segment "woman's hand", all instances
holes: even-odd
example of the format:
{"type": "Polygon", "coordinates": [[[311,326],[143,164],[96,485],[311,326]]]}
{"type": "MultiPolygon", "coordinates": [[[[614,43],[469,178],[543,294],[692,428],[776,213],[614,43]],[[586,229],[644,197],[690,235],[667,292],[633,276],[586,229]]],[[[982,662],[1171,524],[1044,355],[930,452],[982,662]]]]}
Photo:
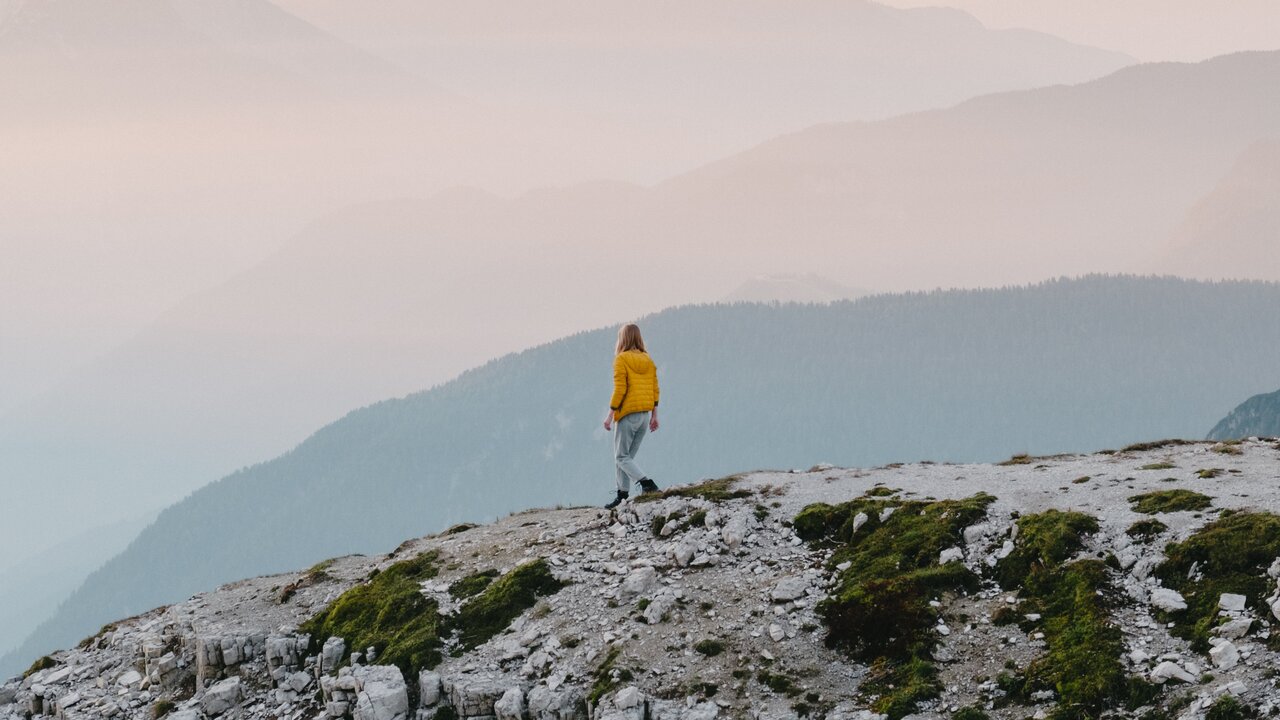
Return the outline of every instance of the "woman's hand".
{"type": "Polygon", "coordinates": [[[650,432],[656,432],[659,428],[659,422],[657,413],[656,408],[651,412],[651,417],[649,427],[650,432]]]}
{"type": "Polygon", "coordinates": [[[603,423],[603,426],[606,431],[612,431],[612,427],[614,420],[614,412],[610,411],[606,416],[603,423]]]}

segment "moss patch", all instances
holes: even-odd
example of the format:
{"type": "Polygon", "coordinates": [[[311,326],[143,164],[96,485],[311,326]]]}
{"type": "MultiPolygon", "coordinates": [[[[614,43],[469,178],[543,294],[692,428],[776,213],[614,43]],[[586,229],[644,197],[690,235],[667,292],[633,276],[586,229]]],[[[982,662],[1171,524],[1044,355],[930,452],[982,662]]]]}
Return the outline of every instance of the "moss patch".
{"type": "Polygon", "coordinates": [[[59,663],[51,657],[46,655],[36,660],[23,674],[23,679],[27,678],[36,673],[54,667],[59,663]]]}
{"type": "Polygon", "coordinates": [[[694,645],[694,650],[703,655],[709,657],[713,657],[722,653],[725,649],[725,644],[721,641],[713,639],[704,639],[694,645]]]}
{"type": "Polygon", "coordinates": [[[1096,518],[1082,513],[1049,510],[1042,513],[1022,517],[1017,520],[1018,534],[1013,551],[996,565],[994,575],[998,583],[1006,589],[1015,589],[1023,586],[1034,567],[1057,567],[1082,547],[1084,536],[1098,532],[1099,527],[1096,518]]]}
{"type": "Polygon", "coordinates": [[[1201,469],[1196,472],[1197,477],[1201,479],[1211,479],[1219,477],[1224,471],[1222,468],[1208,468],[1206,469],[1201,469]]]}
{"type": "Polygon", "coordinates": [[[534,606],[538,598],[558,592],[565,585],[553,576],[545,560],[539,559],[518,567],[489,584],[482,592],[463,605],[457,614],[448,620],[449,630],[456,631],[463,646],[469,649],[478,646],[504,630],[517,617],[526,610],[534,606]]]}
{"type": "Polygon", "coordinates": [[[448,591],[453,598],[460,599],[472,597],[483,591],[500,575],[496,569],[489,569],[465,576],[451,584],[448,591]]]}
{"type": "Polygon", "coordinates": [[[437,553],[429,552],[390,566],[367,582],[345,592],[326,609],[300,626],[300,631],[311,634],[314,652],[330,637],[343,637],[348,648],[376,648],[379,663],[398,666],[408,677],[415,677],[421,669],[433,667],[440,662],[441,621],[435,601],[422,596],[420,583],[437,575],[437,553]]]}
{"type": "Polygon", "coordinates": [[[1104,711],[1126,703],[1131,683],[1120,660],[1124,647],[1121,630],[1110,622],[1107,603],[1112,594],[1106,564],[1094,559],[1065,561],[1082,546],[1084,536],[1098,531],[1097,519],[1080,513],[1053,510],[1021,518],[1014,552],[997,564],[995,574],[1005,588],[1020,587],[1020,613],[1039,613],[1048,650],[1029,665],[1024,675],[1007,679],[1011,696],[1026,697],[1038,690],[1053,690],[1060,700],[1051,717],[1067,720],[1099,717],[1104,711]]]}
{"type": "Polygon", "coordinates": [[[633,499],[633,502],[652,502],[672,497],[700,498],[712,502],[722,502],[727,500],[745,498],[753,494],[748,490],[734,490],[733,486],[741,479],[735,475],[692,485],[674,487],[659,492],[643,494],[633,499]]]}
{"type": "Polygon", "coordinates": [[[862,692],[878,696],[873,704],[878,712],[886,712],[895,720],[911,712],[921,700],[936,696],[939,689],[931,660],[937,614],[928,601],[944,593],[976,589],[979,579],[961,563],[937,564],[940,552],[963,543],[962,529],[983,520],[993,497],[982,493],[962,500],[902,501],[865,496],[840,505],[816,504],[804,508],[793,521],[798,535],[812,543],[834,547],[830,567],[849,562],[849,567],[841,572],[831,595],[817,606],[827,628],[826,642],[879,669],[864,685],[862,692]]]}
{"type": "Polygon", "coordinates": [[[1153,514],[1173,512],[1202,510],[1211,506],[1212,498],[1194,491],[1183,489],[1173,489],[1151,492],[1132,496],[1127,499],[1132,503],[1134,512],[1146,514],[1153,514]]]}
{"type": "Polygon", "coordinates": [[[1206,712],[1204,720],[1244,720],[1257,716],[1255,711],[1229,694],[1224,694],[1215,701],[1206,712]]]}
{"type": "Polygon", "coordinates": [[[959,709],[951,715],[952,720],[989,720],[988,714],[976,705],[959,709]]]}
{"type": "Polygon", "coordinates": [[[1134,523],[1126,530],[1126,534],[1130,537],[1140,542],[1146,543],[1151,541],[1168,529],[1164,523],[1155,519],[1144,519],[1134,523]]]}
{"type": "Polygon", "coordinates": [[[1146,471],[1161,470],[1173,469],[1177,466],[1170,462],[1163,462],[1153,463],[1142,466],[1138,469],[1146,471]]]}
{"type": "Polygon", "coordinates": [[[1168,439],[1159,441],[1138,443],[1127,446],[1122,449],[1122,452],[1143,452],[1161,449],[1169,447],[1186,446],[1186,445],[1195,444],[1191,441],[1176,439],[1168,439]]]}
{"type": "Polygon", "coordinates": [[[1166,548],[1166,560],[1156,568],[1155,574],[1166,586],[1181,592],[1189,607],[1184,611],[1169,614],[1165,619],[1175,622],[1174,634],[1189,640],[1196,651],[1207,652],[1210,632],[1218,621],[1218,601],[1222,593],[1242,594],[1264,616],[1269,613],[1261,601],[1269,594],[1270,584],[1265,572],[1275,558],[1280,555],[1280,516],[1262,512],[1237,512],[1227,514],[1201,529],[1181,543],[1171,543],[1166,548]],[[1199,571],[1194,578],[1187,578],[1193,566],[1199,571]]]}
{"type": "Polygon", "coordinates": [[[620,648],[615,646],[610,649],[593,674],[593,685],[587,700],[594,706],[604,695],[613,690],[618,683],[619,678],[615,677],[614,669],[618,658],[621,652],[620,648]]]}

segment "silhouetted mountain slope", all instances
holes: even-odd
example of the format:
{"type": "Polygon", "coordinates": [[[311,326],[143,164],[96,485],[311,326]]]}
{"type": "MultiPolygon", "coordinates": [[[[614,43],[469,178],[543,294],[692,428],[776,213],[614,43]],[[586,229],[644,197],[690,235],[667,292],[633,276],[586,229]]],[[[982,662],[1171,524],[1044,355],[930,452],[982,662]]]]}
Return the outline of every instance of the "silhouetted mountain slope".
{"type": "MultiPolygon", "coordinates": [[[[1280,385],[1280,326],[1275,319],[1280,285],[1257,283],[1205,284],[1179,280],[1093,277],[1013,289],[879,296],[828,305],[732,305],[687,307],[666,311],[642,321],[663,380],[662,429],[646,441],[641,465],[661,483],[683,482],[747,467],[782,468],[819,461],[864,466],[902,460],[994,460],[1018,452],[1047,453],[1095,449],[1168,436],[1195,436],[1224,411],[1224,401],[1260,385],[1280,385]]],[[[598,502],[610,497],[612,482],[610,439],[599,426],[609,393],[612,327],[569,337],[488,363],[434,389],[354,411],[275,460],[245,469],[200,490],[164,512],[125,552],[105,565],[4,666],[7,670],[51,647],[70,644],[102,623],[232,579],[302,566],[339,553],[385,550],[407,537],[529,506],[598,502]]]]}
{"type": "Polygon", "coordinates": [[[1274,279],[1280,271],[1280,140],[1271,139],[1253,144],[1242,152],[1234,165],[1214,188],[1189,210],[1175,232],[1169,251],[1168,270],[1183,276],[1211,279],[1234,278],[1274,279]]]}
{"type": "Polygon", "coordinates": [[[1251,437],[1280,437],[1280,391],[1255,395],[1240,405],[1215,425],[1208,435],[1209,440],[1230,440],[1251,437]]]}

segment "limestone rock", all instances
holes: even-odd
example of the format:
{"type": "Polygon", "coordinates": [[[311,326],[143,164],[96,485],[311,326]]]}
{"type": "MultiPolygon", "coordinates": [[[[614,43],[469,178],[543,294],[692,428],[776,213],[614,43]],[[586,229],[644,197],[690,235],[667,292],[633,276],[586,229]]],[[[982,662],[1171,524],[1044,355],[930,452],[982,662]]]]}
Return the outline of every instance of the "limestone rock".
{"type": "Polygon", "coordinates": [[[442,680],[440,674],[429,670],[423,670],[419,676],[419,693],[420,703],[422,707],[430,707],[439,703],[442,697],[442,680]]]}
{"type": "Polygon", "coordinates": [[[495,702],[493,710],[497,720],[524,720],[526,709],[524,692],[518,687],[511,687],[495,702]]]}
{"type": "Polygon", "coordinates": [[[1228,611],[1241,612],[1245,610],[1246,603],[1246,599],[1245,595],[1227,593],[1223,593],[1220,597],[1219,602],[1219,608],[1228,611]]]}
{"type": "Polygon", "coordinates": [[[943,550],[940,554],[939,559],[939,565],[944,565],[953,562],[962,562],[964,558],[964,551],[958,547],[954,547],[943,550]]]}
{"type": "Polygon", "coordinates": [[[657,571],[652,567],[645,566],[632,571],[624,580],[617,592],[617,600],[621,603],[631,603],[639,597],[648,593],[653,589],[657,582],[657,571]]]}
{"type": "Polygon", "coordinates": [[[809,587],[809,583],[805,578],[797,576],[792,576],[781,579],[775,586],[771,593],[771,598],[776,602],[786,602],[795,600],[805,596],[809,587]]]}
{"type": "Polygon", "coordinates": [[[1151,605],[1167,612],[1181,611],[1187,609],[1187,603],[1181,594],[1174,590],[1168,588],[1158,587],[1153,589],[1150,594],[1150,601],[1151,605]]]}
{"type": "Polygon", "coordinates": [[[206,715],[213,716],[221,715],[237,705],[243,698],[243,688],[239,677],[232,677],[221,681],[208,688],[201,700],[201,707],[206,715]]]}
{"type": "Polygon", "coordinates": [[[1217,669],[1222,670],[1229,670],[1237,665],[1240,659],[1240,654],[1238,648],[1231,642],[1227,640],[1220,640],[1216,646],[1211,648],[1209,652],[1210,658],[1217,669]]]}
{"type": "Polygon", "coordinates": [[[356,700],[353,712],[353,720],[405,720],[409,713],[409,703],[406,683],[399,669],[392,666],[361,666],[354,669],[353,674],[357,683],[356,700]]]}
{"type": "Polygon", "coordinates": [[[1150,676],[1151,681],[1157,684],[1162,684],[1170,680],[1175,680],[1185,683],[1196,683],[1196,678],[1177,664],[1171,661],[1164,661],[1159,664],[1151,671],[1150,676]]]}

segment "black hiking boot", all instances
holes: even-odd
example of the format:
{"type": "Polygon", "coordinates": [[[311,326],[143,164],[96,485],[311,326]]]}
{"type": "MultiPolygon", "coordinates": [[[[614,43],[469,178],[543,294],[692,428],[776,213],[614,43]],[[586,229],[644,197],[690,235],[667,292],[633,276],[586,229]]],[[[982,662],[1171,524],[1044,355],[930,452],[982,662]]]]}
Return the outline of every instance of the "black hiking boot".
{"type": "Polygon", "coordinates": [[[659,492],[659,488],[654,481],[648,478],[644,478],[639,481],[642,495],[643,494],[659,492]]]}
{"type": "Polygon", "coordinates": [[[617,491],[615,499],[603,507],[612,510],[618,506],[629,497],[629,492],[617,491]]]}

